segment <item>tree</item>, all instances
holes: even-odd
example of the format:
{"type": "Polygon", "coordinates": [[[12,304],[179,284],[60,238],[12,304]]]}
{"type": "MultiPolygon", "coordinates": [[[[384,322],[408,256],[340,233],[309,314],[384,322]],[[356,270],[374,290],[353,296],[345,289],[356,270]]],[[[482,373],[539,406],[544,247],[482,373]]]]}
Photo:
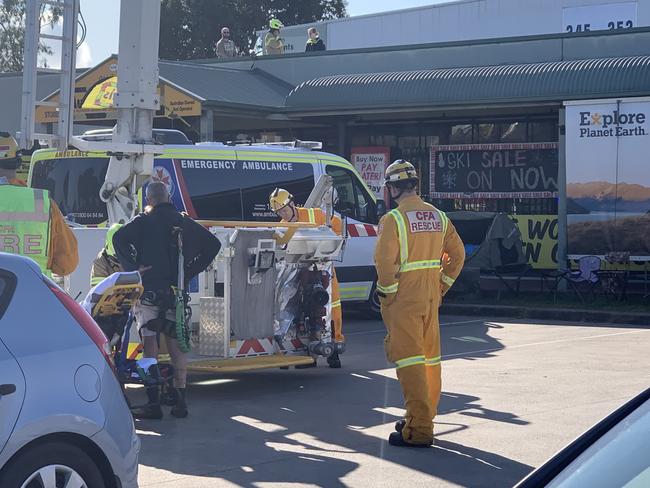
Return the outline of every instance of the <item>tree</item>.
{"type": "Polygon", "coordinates": [[[255,32],[265,28],[271,18],[277,18],[286,25],[293,25],[343,17],[346,15],[346,0],[162,0],[160,32],[159,58],[179,60],[215,57],[215,42],[220,38],[220,29],[224,26],[230,27],[231,37],[242,53],[247,53],[255,44],[256,36],[255,32]]]}
{"type": "MultiPolygon", "coordinates": [[[[0,0],[0,72],[22,71],[23,67],[24,39],[25,35],[26,15],[26,0],[0,0]]],[[[59,7],[41,7],[41,25],[48,24],[52,25],[58,21],[61,13],[59,7]]],[[[39,54],[52,55],[52,50],[43,43],[39,43],[39,54]]],[[[41,64],[47,67],[47,62],[45,58],[41,58],[41,64]]]]}

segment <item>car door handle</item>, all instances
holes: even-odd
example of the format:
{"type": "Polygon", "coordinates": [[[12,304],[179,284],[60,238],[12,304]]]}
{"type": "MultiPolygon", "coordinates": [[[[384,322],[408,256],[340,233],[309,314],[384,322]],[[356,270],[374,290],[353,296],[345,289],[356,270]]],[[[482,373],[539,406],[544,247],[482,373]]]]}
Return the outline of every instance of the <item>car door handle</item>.
{"type": "Polygon", "coordinates": [[[1,385],[0,386],[0,396],[10,395],[16,392],[16,385],[14,384],[3,384],[1,385]]]}

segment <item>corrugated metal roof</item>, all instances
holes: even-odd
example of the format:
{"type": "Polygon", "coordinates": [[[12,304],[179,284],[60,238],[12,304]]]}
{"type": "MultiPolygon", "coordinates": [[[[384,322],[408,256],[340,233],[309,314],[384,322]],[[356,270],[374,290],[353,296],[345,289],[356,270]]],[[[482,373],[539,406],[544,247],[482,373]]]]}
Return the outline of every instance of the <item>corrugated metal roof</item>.
{"type": "Polygon", "coordinates": [[[412,106],[455,106],[482,103],[505,103],[523,101],[562,101],[571,99],[642,95],[650,95],[650,56],[624,57],[464,68],[439,69],[320,77],[300,84],[287,97],[286,108],[291,110],[348,109],[412,106]]]}
{"type": "Polygon", "coordinates": [[[266,107],[271,108],[284,106],[285,99],[292,87],[268,74],[256,69],[248,70],[231,69],[218,67],[212,67],[184,62],[160,61],[159,66],[160,76],[188,93],[196,95],[203,100],[217,104],[250,105],[258,109],[266,107]]]}

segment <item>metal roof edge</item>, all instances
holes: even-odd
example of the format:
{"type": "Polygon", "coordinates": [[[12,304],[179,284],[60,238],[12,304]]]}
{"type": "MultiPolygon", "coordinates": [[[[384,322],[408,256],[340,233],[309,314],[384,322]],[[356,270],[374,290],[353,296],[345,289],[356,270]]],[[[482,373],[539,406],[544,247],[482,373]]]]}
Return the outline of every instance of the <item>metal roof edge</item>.
{"type": "Polygon", "coordinates": [[[285,106],[264,106],[235,102],[222,101],[216,100],[206,99],[202,107],[217,107],[229,108],[237,110],[249,110],[252,112],[264,112],[268,114],[275,113],[281,113],[285,110],[285,106]]]}
{"type": "Polygon", "coordinates": [[[276,83],[286,88],[289,92],[297,86],[286,81],[281,79],[262,69],[257,67],[253,67],[250,71],[251,73],[256,74],[260,76],[276,83]]]}
{"type": "Polygon", "coordinates": [[[350,106],[315,107],[311,110],[304,107],[285,107],[283,113],[295,116],[307,117],[333,115],[351,113],[355,114],[368,113],[380,113],[402,111],[401,109],[411,110],[415,108],[423,110],[429,110],[439,107],[453,107],[460,110],[474,108],[482,106],[502,106],[545,103],[560,106],[566,101],[574,101],[607,98],[613,98],[648,97],[648,92],[623,92],[619,93],[605,92],[592,92],[594,93],[567,96],[563,95],[551,96],[508,98],[497,99],[491,98],[483,100],[479,99],[465,102],[453,101],[436,102],[430,105],[416,102],[386,104],[382,105],[350,106]]]}
{"type": "Polygon", "coordinates": [[[168,85],[190,96],[195,98],[199,101],[203,102],[207,99],[195,93],[188,90],[164,77],[160,76],[159,77],[159,82],[162,81],[168,85]]]}

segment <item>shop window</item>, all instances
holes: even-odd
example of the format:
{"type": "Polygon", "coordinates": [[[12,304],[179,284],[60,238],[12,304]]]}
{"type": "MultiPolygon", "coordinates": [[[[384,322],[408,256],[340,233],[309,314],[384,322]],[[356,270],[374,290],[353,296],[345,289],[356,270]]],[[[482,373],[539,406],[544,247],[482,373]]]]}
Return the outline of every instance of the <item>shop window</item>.
{"type": "Polygon", "coordinates": [[[499,142],[500,137],[499,130],[499,125],[492,123],[483,123],[478,125],[478,143],[495,143],[499,142]]]}
{"type": "Polygon", "coordinates": [[[440,140],[440,136],[436,135],[432,136],[426,136],[424,137],[425,147],[429,148],[433,146],[436,146],[441,144],[440,140]]]}
{"type": "Polygon", "coordinates": [[[370,139],[369,135],[363,134],[354,134],[351,138],[351,146],[354,147],[365,147],[370,145],[370,139]]]}
{"type": "Polygon", "coordinates": [[[419,136],[400,136],[398,139],[398,147],[401,149],[408,149],[419,148],[420,144],[420,140],[419,136]]]}
{"type": "Polygon", "coordinates": [[[382,146],[395,147],[397,144],[397,137],[394,135],[370,135],[370,146],[382,146]]]}
{"type": "Polygon", "coordinates": [[[335,209],[342,215],[349,217],[365,223],[377,223],[377,218],[375,204],[368,192],[353,172],[347,169],[336,166],[327,165],[326,170],[327,174],[332,176],[334,185],[338,196],[338,202],[335,209]]]}
{"type": "Polygon", "coordinates": [[[455,125],[451,127],[449,142],[451,144],[471,144],[473,141],[473,128],[472,124],[461,124],[459,125],[455,125]]]}
{"type": "Polygon", "coordinates": [[[529,129],[530,134],[529,137],[530,142],[556,142],[558,139],[558,135],[557,124],[555,120],[549,120],[547,121],[534,121],[529,123],[530,128],[529,129]]]}
{"type": "Polygon", "coordinates": [[[511,123],[499,124],[501,127],[500,142],[505,143],[526,142],[526,122],[513,122],[511,123]]]}
{"type": "Polygon", "coordinates": [[[526,122],[508,122],[500,123],[483,123],[478,125],[478,143],[503,143],[526,142],[526,122]]]}

